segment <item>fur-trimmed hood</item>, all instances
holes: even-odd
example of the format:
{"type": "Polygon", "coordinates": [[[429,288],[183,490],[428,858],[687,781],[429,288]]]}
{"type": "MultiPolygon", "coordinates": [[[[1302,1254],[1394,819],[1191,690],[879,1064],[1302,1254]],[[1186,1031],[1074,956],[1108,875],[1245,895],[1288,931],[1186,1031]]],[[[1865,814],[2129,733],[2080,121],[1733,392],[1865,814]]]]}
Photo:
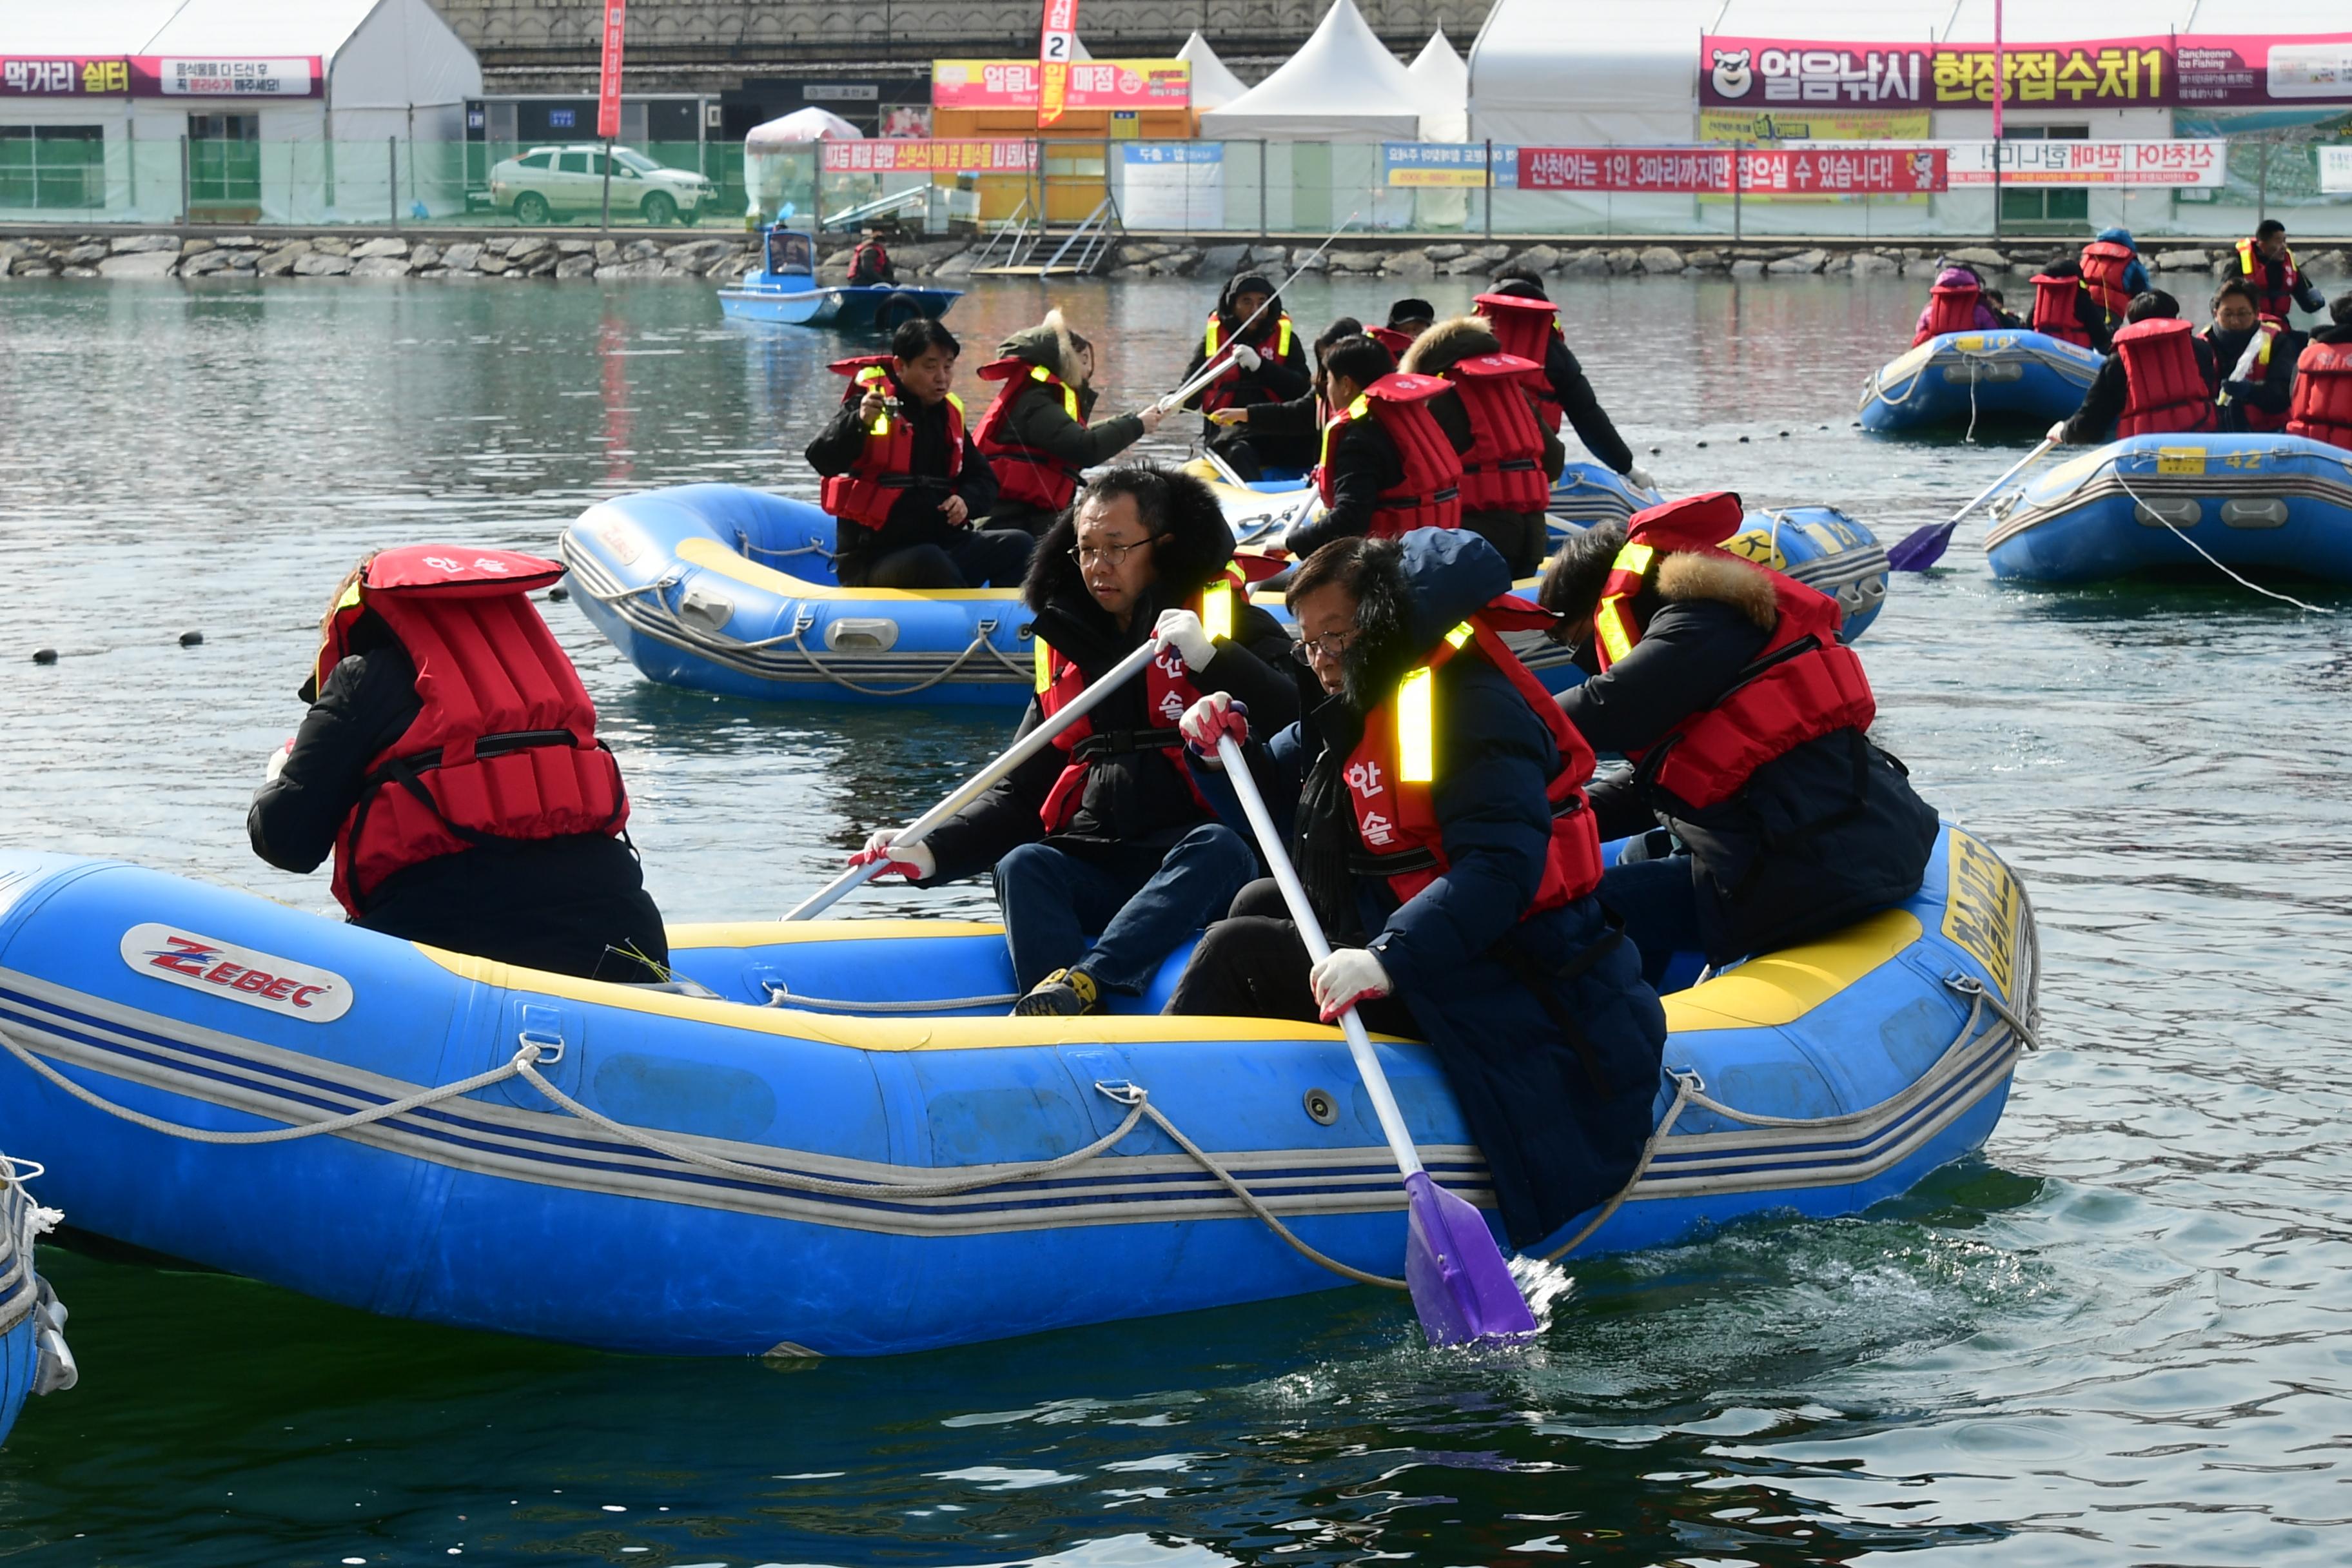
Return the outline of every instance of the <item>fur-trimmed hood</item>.
{"type": "Polygon", "coordinates": [[[1763,570],[1730,555],[1713,552],[1679,552],[1666,555],[1658,565],[1654,580],[1657,598],[1664,603],[1716,600],[1738,610],[1759,628],[1769,630],[1778,623],[1778,608],[1771,581],[1763,570]]]}
{"type": "MultiPolygon", "coordinates": [[[[1147,627],[1159,611],[1181,605],[1221,573],[1232,556],[1235,542],[1214,493],[1203,481],[1171,468],[1138,464],[1110,470],[1111,475],[1124,477],[1139,468],[1147,477],[1140,482],[1159,489],[1166,520],[1165,535],[1152,548],[1156,580],[1136,618],[1147,627]]],[[[1071,553],[1076,542],[1076,513],[1087,493],[1084,489],[1042,538],[1033,554],[1022,591],[1024,603],[1034,613],[1058,605],[1085,621],[1109,624],[1085,586],[1080,568],[1071,553]]]]}
{"type": "Polygon", "coordinates": [[[1342,694],[1355,712],[1366,714],[1388,698],[1407,671],[1424,659],[1448,632],[1495,598],[1511,592],[1512,579],[1507,563],[1485,539],[1466,529],[1422,529],[1392,541],[1377,541],[1366,547],[1367,578],[1356,616],[1360,635],[1346,659],[1342,694]]]}
{"type": "Polygon", "coordinates": [[[1501,345],[1492,330],[1491,323],[1483,316],[1468,315],[1439,321],[1416,338],[1398,365],[1401,372],[1439,375],[1464,360],[1501,352],[1501,345]]]}
{"type": "Polygon", "coordinates": [[[1077,370],[1077,347],[1082,339],[1069,326],[1059,308],[1049,310],[1040,325],[1017,331],[1002,341],[998,347],[999,357],[1013,357],[1045,369],[1073,388],[1086,389],[1087,379],[1077,370]]]}

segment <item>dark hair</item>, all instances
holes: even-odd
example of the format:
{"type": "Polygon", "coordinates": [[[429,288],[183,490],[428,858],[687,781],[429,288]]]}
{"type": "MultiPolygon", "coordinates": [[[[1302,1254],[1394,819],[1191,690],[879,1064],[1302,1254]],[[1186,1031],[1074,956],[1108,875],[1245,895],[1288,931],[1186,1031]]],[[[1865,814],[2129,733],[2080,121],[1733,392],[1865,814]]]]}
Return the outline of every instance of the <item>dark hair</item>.
{"type": "Polygon", "coordinates": [[[1392,556],[1398,548],[1392,542],[1376,542],[1367,536],[1349,536],[1331,541],[1318,549],[1295,569],[1284,591],[1286,603],[1294,608],[1318,590],[1338,586],[1360,603],[1368,596],[1367,588],[1387,563],[1379,557],[1383,549],[1392,556]]]}
{"type": "Polygon", "coordinates": [[[2283,221],[2276,218],[2265,218],[2259,223],[2254,237],[2258,240],[2266,239],[2274,235],[2284,234],[2285,226],[2283,221]]]}
{"type": "Polygon", "coordinates": [[[2330,303],[2329,311],[2331,321],[2340,325],[2352,325],[2352,290],[2339,295],[2330,303]]]}
{"type": "Polygon", "coordinates": [[[916,359],[930,349],[937,348],[952,360],[960,355],[960,342],[939,320],[927,317],[916,317],[901,323],[893,333],[890,346],[893,356],[903,363],[916,359]]]}
{"type": "Polygon", "coordinates": [[[1060,592],[1084,592],[1080,571],[1069,552],[1076,543],[1076,515],[1089,502],[1130,498],[1144,527],[1159,540],[1150,559],[1159,605],[1174,605],[1214,578],[1233,554],[1234,537],[1214,491],[1204,481],[1173,468],[1132,461],[1104,469],[1087,482],[1041,538],[1032,556],[1022,589],[1023,603],[1040,611],[1060,592]]]}
{"type": "Polygon", "coordinates": [[[2177,300],[2168,292],[2158,289],[2150,289],[2137,296],[2130,301],[2126,313],[2126,323],[2137,323],[2144,321],[2179,318],[2179,310],[2177,300]]]}
{"type": "Polygon", "coordinates": [[[1532,294],[1522,296],[1548,300],[1540,273],[1526,263],[1511,263],[1496,268],[1490,275],[1491,291],[1511,293],[1517,291],[1502,287],[1507,284],[1518,284],[1533,290],[1532,294]]]}
{"type": "Polygon", "coordinates": [[[2252,289],[2242,279],[2232,278],[2224,281],[2214,290],[2210,300],[2210,309],[2217,316],[2224,300],[2232,296],[2240,297],[2259,314],[2260,303],[2252,289]]]}
{"type": "Polygon", "coordinates": [[[1407,322],[1416,321],[1430,325],[1435,319],[1433,306],[1427,300],[1415,298],[1406,298],[1391,302],[1385,325],[1391,330],[1402,328],[1407,322]]]}
{"type": "Polygon", "coordinates": [[[1615,559],[1625,544],[1628,530],[1623,522],[1610,521],[1570,533],[1545,569],[1538,593],[1541,606],[1565,617],[1559,630],[1572,638],[1580,637],[1595,611],[1615,559]]]}
{"type": "Polygon", "coordinates": [[[1996,306],[2005,306],[2005,296],[2000,289],[1980,286],[1980,297],[1985,300],[1996,306]]]}
{"type": "Polygon", "coordinates": [[[1367,386],[1395,371],[1395,359],[1385,346],[1368,337],[1360,335],[1341,340],[1325,354],[1324,366],[1327,376],[1343,376],[1361,386],[1367,386]]]}
{"type": "Polygon", "coordinates": [[[1313,346],[1315,355],[1318,367],[1332,347],[1349,338],[1363,336],[1362,325],[1355,317],[1343,316],[1335,320],[1315,341],[1313,346]]]}
{"type": "Polygon", "coordinates": [[[2053,278],[2079,278],[2083,275],[2079,258],[2070,255],[2054,259],[2041,269],[2042,275],[2053,278]]]}

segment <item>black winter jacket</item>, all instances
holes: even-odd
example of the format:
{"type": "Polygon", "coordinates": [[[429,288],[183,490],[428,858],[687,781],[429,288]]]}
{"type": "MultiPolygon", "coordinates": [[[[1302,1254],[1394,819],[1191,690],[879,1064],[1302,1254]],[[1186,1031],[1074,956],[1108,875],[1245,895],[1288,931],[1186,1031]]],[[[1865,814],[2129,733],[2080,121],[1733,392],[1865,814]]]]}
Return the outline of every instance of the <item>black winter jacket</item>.
{"type": "MultiPolygon", "coordinates": [[[[998,497],[992,468],[965,432],[961,468],[952,482],[948,479],[948,405],[924,405],[893,378],[890,394],[899,401],[896,416],[911,422],[913,439],[909,471],[914,480],[896,500],[879,530],[845,521],[838,526],[836,572],[844,585],[858,585],[866,572],[885,554],[916,546],[939,543],[959,531],[939,510],[950,493],[963,498],[971,527],[981,527],[998,497]]],[[[867,432],[858,415],[860,400],[845,402],[805,449],[805,457],[817,474],[828,478],[849,472],[863,450],[867,432]]]]}
{"type": "MultiPolygon", "coordinates": [[[[1293,527],[1283,542],[1294,556],[1303,559],[1321,545],[1340,538],[1370,533],[1381,493],[1403,481],[1403,460],[1394,442],[1376,416],[1349,421],[1332,437],[1328,450],[1333,502],[1320,518],[1293,527]]],[[[1431,397],[1427,406],[1458,453],[1467,453],[1475,442],[1470,425],[1458,395],[1449,390],[1431,397]]]]}
{"type": "MultiPolygon", "coordinates": [[[[643,982],[667,976],[625,954],[636,952],[667,969],[667,951],[661,914],[644,889],[640,868],[631,847],[614,837],[593,834],[475,847],[429,859],[394,873],[370,892],[359,925],[402,938],[533,969],[609,980],[643,982]]],[[[369,616],[353,631],[355,652],[339,662],[304,720],[280,776],[257,791],[248,812],[248,835],[257,856],[280,869],[307,874],[329,858],[373,759],[396,743],[422,711],[413,662],[381,622],[369,616]]]]}
{"type": "Polygon", "coordinates": [[[2290,410],[2294,374],[2305,336],[2293,330],[2280,331],[2271,342],[2269,361],[2261,379],[2231,379],[2232,374],[2246,353],[2257,329],[2227,332],[2210,324],[2198,335],[2211,349],[2221,386],[2231,399],[2219,409],[2220,429],[2227,433],[2247,433],[2251,428],[2244,416],[2252,408],[2283,418],[2290,410]]]}
{"type": "MultiPolygon", "coordinates": [[[[1717,964],[1818,937],[1917,891],[1938,831],[1937,813],[1912,790],[1900,764],[1853,729],[1801,744],[1758,769],[1739,794],[1700,809],[1650,782],[1645,771],[1618,772],[1596,782],[1589,792],[1603,840],[1640,834],[1663,822],[1689,847],[1708,961],[1717,964]]],[[[1640,640],[1627,657],[1559,697],[1560,706],[1596,751],[1623,753],[1645,751],[1688,717],[1717,702],[1763,649],[1774,616],[1768,581],[1750,567],[1693,553],[1677,553],[1660,565],[1655,585],[1634,601],[1636,618],[1648,617],[1640,640]]]]}
{"type": "MultiPolygon", "coordinates": [[[[2068,444],[2098,444],[2113,439],[2115,425],[2127,404],[2127,380],[2120,354],[2110,352],[2100,366],[2078,410],[2064,422],[2063,439],[2068,444]]],[[[2192,347],[2208,388],[2218,393],[2221,377],[2211,345],[2200,335],[2191,335],[2192,347]]]]}

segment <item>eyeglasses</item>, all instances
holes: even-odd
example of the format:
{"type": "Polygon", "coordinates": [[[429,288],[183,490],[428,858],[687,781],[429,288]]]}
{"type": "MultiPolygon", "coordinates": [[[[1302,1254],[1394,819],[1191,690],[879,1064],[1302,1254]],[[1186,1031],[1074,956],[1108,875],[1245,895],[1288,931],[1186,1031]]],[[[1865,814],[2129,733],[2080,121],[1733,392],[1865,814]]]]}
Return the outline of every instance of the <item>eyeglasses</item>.
{"type": "Polygon", "coordinates": [[[1347,650],[1360,634],[1357,629],[1328,634],[1320,637],[1303,637],[1293,647],[1294,657],[1302,664],[1312,664],[1318,651],[1326,658],[1335,661],[1344,658],[1347,650]]]}
{"type": "Polygon", "coordinates": [[[1083,569],[1098,561],[1106,561],[1115,567],[1121,566],[1131,552],[1156,542],[1158,534],[1129,543],[1101,546],[1077,546],[1069,550],[1068,554],[1083,569]]]}

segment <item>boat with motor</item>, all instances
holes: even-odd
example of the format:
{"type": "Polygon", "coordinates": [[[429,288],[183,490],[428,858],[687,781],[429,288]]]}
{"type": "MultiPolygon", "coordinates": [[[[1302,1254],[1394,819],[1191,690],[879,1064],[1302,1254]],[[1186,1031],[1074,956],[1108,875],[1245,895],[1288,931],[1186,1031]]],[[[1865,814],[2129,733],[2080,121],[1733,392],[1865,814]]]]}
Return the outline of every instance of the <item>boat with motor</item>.
{"type": "Polygon", "coordinates": [[[2030,426],[2037,431],[2078,408],[2103,360],[2095,351],[2035,331],[2019,329],[1945,333],[1910,349],[1871,375],[1864,384],[1857,411],[1862,426],[1872,431],[1909,433],[1941,428],[1974,430],[1986,426],[2030,426]]]}
{"type": "Polygon", "coordinates": [[[36,1204],[26,1184],[44,1173],[40,1164],[0,1154],[0,1443],[5,1443],[29,1396],[70,1389],[79,1374],[62,1332],[67,1315],[53,1289],[36,1272],[36,1237],[52,1227],[59,1215],[36,1204]]]}
{"type": "Polygon", "coordinates": [[[1991,569],[1999,578],[2075,585],[2137,574],[2208,574],[2220,567],[2352,584],[2352,450],[2281,433],[2142,435],[2084,452],[2029,479],[2021,489],[1996,502],[1985,545],[1991,569]]]}
{"type": "MultiPolygon", "coordinates": [[[[1186,955],[1175,953],[1146,995],[1090,1017],[1009,1017],[1015,985],[1000,927],[945,921],[877,920],[672,926],[673,984],[642,987],[555,976],[424,947],[235,890],[113,861],[0,851],[0,1142],[57,1163],[44,1187],[89,1233],[385,1315],[654,1354],[887,1354],[1286,1297],[1344,1284],[1262,1221],[1229,1182],[1329,1260],[1387,1276],[1405,1252],[1405,1192],[1339,1031],[1323,1025],[1158,1015],[1186,955]]],[[[1947,826],[1917,896],[1824,940],[1739,963],[1666,997],[1670,1034],[1645,1161],[1624,1190],[1528,1252],[1554,1258],[1680,1244],[1736,1221],[1856,1215],[1982,1147],[2033,1027],[2039,957],[2030,899],[1993,849],[1947,826]]],[[[1491,1181],[1432,1050],[1387,1038],[1375,1045],[1418,1147],[1438,1181],[1493,1215],[1491,1181]]]]}
{"type": "MultiPolygon", "coordinates": [[[[1025,705],[1034,689],[1036,647],[1016,589],[907,590],[841,587],[832,571],[835,521],[811,503],[742,487],[704,483],[626,495],[593,505],[564,531],[559,545],[572,595],[591,621],[646,678],[664,684],[755,700],[862,702],[911,700],[958,705],[1025,705]]],[[[1885,554],[1867,528],[1831,508],[1796,508],[1753,514],[1729,547],[1831,594],[1845,607],[1847,641],[1866,628],[1885,599],[1885,554]]],[[[1270,492],[1216,484],[1221,502],[1244,545],[1271,546],[1282,522],[1311,491],[1270,492]]],[[[1537,634],[1512,634],[1513,647],[1552,690],[1582,679],[1570,650],[1537,634]]],[[[1255,589],[1252,601],[1286,622],[1288,615],[1277,590],[1255,589]]]]}
{"type": "Polygon", "coordinates": [[[765,231],[761,269],[718,291],[724,315],[765,322],[832,327],[845,331],[887,333],[909,319],[943,317],[962,293],[959,290],[907,284],[823,285],[815,278],[817,253],[814,234],[778,224],[765,231]]]}

